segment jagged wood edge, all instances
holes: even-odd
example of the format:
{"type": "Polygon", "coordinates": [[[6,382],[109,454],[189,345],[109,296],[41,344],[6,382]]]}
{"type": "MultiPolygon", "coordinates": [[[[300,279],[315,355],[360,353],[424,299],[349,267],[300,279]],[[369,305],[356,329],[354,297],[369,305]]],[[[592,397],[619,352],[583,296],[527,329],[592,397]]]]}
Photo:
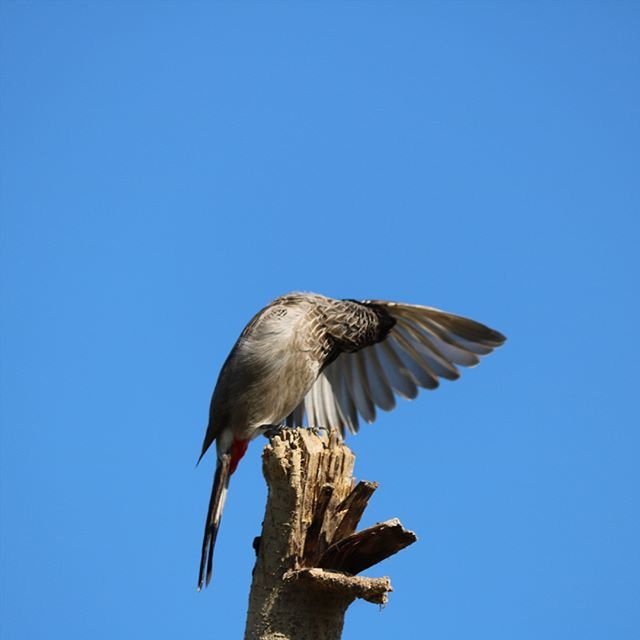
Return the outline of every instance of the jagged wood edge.
{"type": "Polygon", "coordinates": [[[398,519],[391,519],[355,533],[332,544],[322,555],[317,565],[320,568],[346,572],[355,575],[391,556],[415,542],[417,538],[415,533],[404,528],[398,519]]]}

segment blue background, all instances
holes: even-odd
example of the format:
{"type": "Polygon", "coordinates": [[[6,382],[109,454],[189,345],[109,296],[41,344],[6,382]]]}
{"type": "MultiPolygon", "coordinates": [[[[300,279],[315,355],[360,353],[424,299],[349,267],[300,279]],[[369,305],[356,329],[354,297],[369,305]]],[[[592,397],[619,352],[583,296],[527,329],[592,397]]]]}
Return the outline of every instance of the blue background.
{"type": "Polygon", "coordinates": [[[254,443],[234,479],[217,548],[215,583],[201,595],[195,589],[200,539],[213,465],[211,455],[194,470],[218,369],[245,322],[269,300],[289,290],[312,290],[336,297],[385,298],[436,306],[486,322],[510,336],[506,346],[455,382],[405,403],[351,440],[359,477],[381,482],[363,524],[396,516],[421,536],[418,543],[368,573],[391,575],[395,589],[387,609],[357,602],[348,614],[344,638],[631,639],[640,637],[640,541],[637,396],[640,11],[637,2],[221,3],[187,2],[1,2],[2,411],[2,637],[34,639],[242,637],[253,556],[251,543],[260,528],[266,494],[258,460],[264,439],[254,443]]]}

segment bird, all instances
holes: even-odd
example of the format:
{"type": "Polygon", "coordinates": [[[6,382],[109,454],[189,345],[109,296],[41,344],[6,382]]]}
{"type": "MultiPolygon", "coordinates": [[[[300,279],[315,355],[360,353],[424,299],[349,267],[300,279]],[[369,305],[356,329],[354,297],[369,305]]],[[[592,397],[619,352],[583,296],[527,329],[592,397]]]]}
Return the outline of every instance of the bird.
{"type": "Polygon", "coordinates": [[[414,400],[420,388],[436,389],[440,379],[456,380],[460,375],[457,365],[472,367],[507,340],[504,335],[476,321],[431,307],[379,300],[334,299],[315,293],[292,292],[277,298],[254,315],[242,332],[223,365],[211,398],[208,423],[198,463],[215,441],[217,461],[205,525],[198,580],[198,592],[212,580],[213,553],[230,479],[251,441],[258,436],[285,427],[338,428],[343,436],[358,432],[360,417],[369,424],[375,420],[377,408],[388,411],[394,408],[397,396],[414,400]]]}

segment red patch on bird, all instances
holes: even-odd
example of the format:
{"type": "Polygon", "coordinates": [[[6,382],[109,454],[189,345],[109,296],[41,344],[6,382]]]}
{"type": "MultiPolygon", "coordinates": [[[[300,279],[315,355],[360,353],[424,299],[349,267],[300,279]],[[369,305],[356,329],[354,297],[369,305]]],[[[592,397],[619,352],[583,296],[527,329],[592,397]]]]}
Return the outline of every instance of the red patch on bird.
{"type": "Polygon", "coordinates": [[[237,468],[239,462],[246,452],[248,447],[249,441],[248,439],[244,440],[238,440],[234,439],[232,443],[231,450],[231,456],[229,472],[231,476],[237,468]]]}

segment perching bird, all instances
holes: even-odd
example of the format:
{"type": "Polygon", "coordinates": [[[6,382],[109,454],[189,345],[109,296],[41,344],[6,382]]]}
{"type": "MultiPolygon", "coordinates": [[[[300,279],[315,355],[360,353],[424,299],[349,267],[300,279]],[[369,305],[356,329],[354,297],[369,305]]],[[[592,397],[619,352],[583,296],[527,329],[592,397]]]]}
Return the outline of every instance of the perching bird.
{"type": "Polygon", "coordinates": [[[222,368],[211,400],[209,421],[200,458],[216,440],[217,464],[205,527],[198,585],[199,590],[210,581],[214,547],[230,478],[253,438],[280,425],[302,426],[305,416],[308,427],[339,427],[343,434],[357,432],[359,415],[371,424],[376,418],[376,407],[390,411],[395,405],[394,393],[411,400],[418,395],[418,387],[436,389],[440,377],[455,381],[460,375],[455,365],[472,366],[506,340],[502,334],[472,320],[428,307],[375,300],[338,300],[311,293],[290,293],[275,300],[255,315],[242,332],[222,368]]]}

